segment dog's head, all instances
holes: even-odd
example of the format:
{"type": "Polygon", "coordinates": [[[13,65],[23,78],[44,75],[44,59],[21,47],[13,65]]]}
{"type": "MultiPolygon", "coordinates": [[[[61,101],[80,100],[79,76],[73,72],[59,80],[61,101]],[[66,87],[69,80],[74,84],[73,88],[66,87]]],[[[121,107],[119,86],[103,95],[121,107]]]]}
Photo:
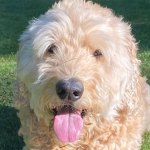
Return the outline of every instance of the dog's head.
{"type": "Polygon", "coordinates": [[[87,2],[80,0],[65,0],[54,5],[52,9],[37,19],[32,21],[27,29],[20,38],[20,50],[18,54],[18,76],[20,79],[26,86],[31,96],[30,105],[39,119],[43,118],[48,122],[52,119],[54,120],[53,125],[56,133],[59,139],[65,142],[77,140],[84,123],[84,116],[92,115],[99,115],[108,119],[112,119],[115,112],[115,108],[123,97],[128,84],[130,84],[135,73],[137,64],[136,53],[136,46],[134,39],[131,35],[129,25],[123,22],[121,18],[116,18],[109,9],[100,7],[100,6],[91,2],[87,2]]]}

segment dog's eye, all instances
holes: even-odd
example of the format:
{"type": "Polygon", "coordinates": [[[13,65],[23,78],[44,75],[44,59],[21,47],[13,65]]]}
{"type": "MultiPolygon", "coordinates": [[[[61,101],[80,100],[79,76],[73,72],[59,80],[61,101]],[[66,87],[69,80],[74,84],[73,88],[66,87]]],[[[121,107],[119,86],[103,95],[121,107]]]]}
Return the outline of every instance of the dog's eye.
{"type": "Polygon", "coordinates": [[[102,50],[96,49],[98,50],[95,50],[93,54],[95,57],[102,56],[103,55],[101,51],[102,50]]]}
{"type": "Polygon", "coordinates": [[[53,54],[55,53],[53,52],[57,50],[57,46],[54,44],[50,44],[52,45],[48,46],[47,50],[46,50],[48,54],[52,55],[53,54]]]}

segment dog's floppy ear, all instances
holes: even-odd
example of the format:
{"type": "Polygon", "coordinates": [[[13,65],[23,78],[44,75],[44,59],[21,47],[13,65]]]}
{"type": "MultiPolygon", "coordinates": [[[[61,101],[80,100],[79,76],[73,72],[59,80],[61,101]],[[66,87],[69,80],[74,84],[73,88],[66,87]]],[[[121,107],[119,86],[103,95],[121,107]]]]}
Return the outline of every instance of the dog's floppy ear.
{"type": "Polygon", "coordinates": [[[28,106],[29,104],[30,94],[27,89],[25,85],[17,79],[18,80],[14,81],[13,88],[14,89],[13,92],[14,100],[15,100],[14,104],[16,109],[20,109],[22,105],[23,106],[28,106]]]}
{"type": "Polygon", "coordinates": [[[127,48],[129,52],[129,54],[130,54],[132,58],[136,58],[137,56],[137,49],[138,49],[136,41],[131,32],[131,28],[130,31],[129,35],[127,35],[127,48]]]}
{"type": "Polygon", "coordinates": [[[27,85],[28,82],[31,86],[33,79],[34,81],[32,74],[35,74],[37,65],[35,61],[35,59],[33,59],[34,55],[33,54],[33,36],[35,33],[37,28],[36,23],[35,25],[36,20],[31,20],[26,30],[24,31],[19,40],[19,50],[17,54],[17,76],[20,81],[27,85]]]}

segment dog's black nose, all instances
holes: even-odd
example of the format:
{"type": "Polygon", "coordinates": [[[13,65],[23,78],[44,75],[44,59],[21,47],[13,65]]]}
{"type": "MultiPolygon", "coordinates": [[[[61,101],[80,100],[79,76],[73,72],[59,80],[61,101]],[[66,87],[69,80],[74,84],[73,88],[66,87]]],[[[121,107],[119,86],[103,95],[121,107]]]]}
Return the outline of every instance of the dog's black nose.
{"type": "Polygon", "coordinates": [[[80,99],[81,95],[82,96],[84,89],[83,85],[81,81],[75,78],[72,78],[68,80],[61,80],[57,82],[56,87],[56,92],[60,99],[64,100],[65,99],[69,100],[70,101],[75,101],[79,99],[80,99]]]}

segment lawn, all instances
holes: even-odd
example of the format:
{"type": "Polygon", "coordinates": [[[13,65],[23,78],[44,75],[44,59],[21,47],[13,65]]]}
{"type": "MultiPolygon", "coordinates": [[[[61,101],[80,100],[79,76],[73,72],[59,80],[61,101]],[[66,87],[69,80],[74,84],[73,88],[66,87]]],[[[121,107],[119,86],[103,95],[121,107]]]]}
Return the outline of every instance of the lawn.
{"type": "MultiPolygon", "coordinates": [[[[16,111],[12,105],[13,97],[12,91],[13,87],[12,84],[15,77],[15,72],[16,64],[15,55],[18,48],[18,40],[19,36],[23,31],[27,25],[29,20],[33,18],[38,16],[49,8],[54,1],[54,0],[10,0],[0,0],[0,150],[21,150],[23,145],[22,138],[17,136],[17,131],[20,125],[19,121],[16,115],[16,111]]],[[[112,8],[117,15],[124,16],[124,20],[130,22],[133,28],[133,32],[136,38],[139,43],[139,49],[138,57],[142,60],[141,64],[142,74],[148,78],[148,82],[150,83],[150,41],[149,43],[150,35],[150,0],[94,0],[100,2],[104,6],[112,8]]],[[[147,132],[144,136],[143,144],[141,150],[150,150],[150,134],[147,132]]]]}

